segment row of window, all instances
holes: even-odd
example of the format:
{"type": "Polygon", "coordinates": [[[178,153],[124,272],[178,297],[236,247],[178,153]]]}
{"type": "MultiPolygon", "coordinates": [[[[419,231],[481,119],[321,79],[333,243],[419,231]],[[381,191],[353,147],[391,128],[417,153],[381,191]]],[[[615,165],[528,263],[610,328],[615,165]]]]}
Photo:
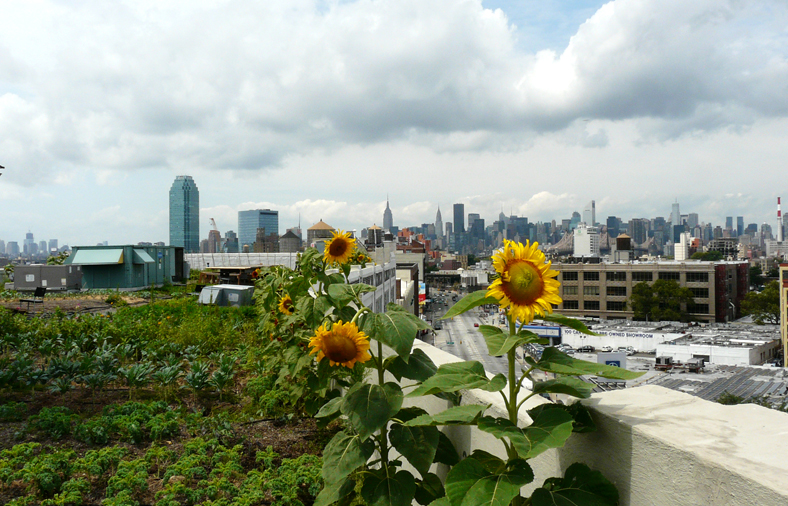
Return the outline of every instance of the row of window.
{"type": "MultiPolygon", "coordinates": [[[[627,311],[627,301],[605,301],[606,311],[627,311]]],[[[688,312],[692,314],[709,314],[709,304],[694,304],[688,308],[688,312]]],[[[584,302],[584,310],[600,310],[600,301],[596,300],[588,300],[584,302]]],[[[580,309],[578,300],[563,300],[563,309],[580,309]]]]}
{"type": "MultiPolygon", "coordinates": [[[[626,287],[618,286],[608,286],[606,289],[607,296],[620,297],[618,296],[624,297],[628,296],[626,287]]],[[[690,288],[693,298],[709,298],[709,292],[708,288],[690,288]]],[[[583,295],[595,296],[600,294],[600,287],[597,285],[583,286],[583,295]]],[[[578,295],[579,291],[578,286],[563,286],[563,296],[578,295]]]]}
{"type": "MultiPolygon", "coordinates": [[[[650,271],[633,271],[631,273],[633,282],[650,282],[654,281],[654,273],[650,271]]],[[[709,272],[686,272],[686,282],[709,282],[709,272]]],[[[627,281],[627,272],[619,271],[606,272],[606,281],[627,281]]],[[[667,271],[665,272],[658,272],[658,279],[667,280],[680,281],[680,272],[667,271]]],[[[562,273],[562,281],[579,281],[579,271],[566,271],[562,273]]],[[[584,271],[583,276],[584,281],[599,281],[600,272],[584,271]]]]}

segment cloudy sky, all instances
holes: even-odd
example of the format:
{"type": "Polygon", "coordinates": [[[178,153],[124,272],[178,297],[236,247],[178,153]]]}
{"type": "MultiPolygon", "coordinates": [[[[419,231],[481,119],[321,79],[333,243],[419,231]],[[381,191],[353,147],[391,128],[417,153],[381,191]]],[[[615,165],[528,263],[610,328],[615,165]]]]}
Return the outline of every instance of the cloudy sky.
{"type": "Polygon", "coordinates": [[[401,0],[176,1],[0,0],[0,166],[0,239],[21,241],[30,229],[38,240],[54,238],[70,245],[168,240],[168,191],[176,174],[192,175],[200,190],[202,237],[206,236],[212,216],[222,232],[236,230],[238,210],[264,208],[279,209],[281,231],[300,222],[306,228],[321,219],[338,228],[357,229],[381,222],[388,194],[397,226],[433,222],[438,205],[449,222],[453,202],[491,221],[502,210],[538,221],[561,220],[595,199],[598,218],[668,216],[676,198],[683,213],[698,212],[702,221],[724,225],[724,216],[744,216],[746,223],[774,222],[776,197],[788,195],[788,4],[777,0],[617,0],[613,1],[401,0]]]}

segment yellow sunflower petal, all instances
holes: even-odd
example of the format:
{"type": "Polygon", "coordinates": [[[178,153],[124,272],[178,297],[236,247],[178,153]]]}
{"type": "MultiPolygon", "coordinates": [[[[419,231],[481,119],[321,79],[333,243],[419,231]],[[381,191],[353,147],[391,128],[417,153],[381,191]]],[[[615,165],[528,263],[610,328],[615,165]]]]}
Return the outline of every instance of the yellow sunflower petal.
{"type": "Polygon", "coordinates": [[[326,325],[320,327],[309,343],[312,348],[310,354],[318,352],[317,361],[327,357],[331,366],[341,365],[350,368],[354,366],[356,362],[365,362],[370,359],[368,338],[353,322],[343,323],[339,321],[329,329],[326,325]]]}
{"type": "Polygon", "coordinates": [[[351,258],[355,250],[356,244],[356,240],[351,238],[351,234],[340,230],[332,233],[332,238],[325,243],[324,257],[324,261],[329,264],[343,264],[348,262],[351,258]]]}

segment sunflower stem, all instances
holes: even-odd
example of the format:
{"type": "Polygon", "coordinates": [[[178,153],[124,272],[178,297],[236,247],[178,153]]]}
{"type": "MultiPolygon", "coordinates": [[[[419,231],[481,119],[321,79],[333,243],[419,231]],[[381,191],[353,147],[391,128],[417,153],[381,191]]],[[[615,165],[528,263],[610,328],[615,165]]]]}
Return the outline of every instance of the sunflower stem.
{"type": "MultiPolygon", "coordinates": [[[[517,426],[518,421],[517,404],[517,396],[519,389],[519,384],[516,377],[515,352],[515,348],[511,348],[507,353],[508,363],[508,372],[509,398],[507,404],[507,408],[510,421],[517,426]]],[[[510,335],[515,335],[516,329],[516,324],[512,317],[508,316],[510,331],[510,335]]]]}
{"type": "MultiPolygon", "coordinates": [[[[380,428],[379,446],[382,464],[386,470],[388,476],[388,448],[387,429],[387,425],[380,428]]],[[[383,363],[383,347],[381,342],[377,341],[378,360],[375,362],[378,370],[378,377],[379,383],[382,387],[385,381],[383,363]]]]}

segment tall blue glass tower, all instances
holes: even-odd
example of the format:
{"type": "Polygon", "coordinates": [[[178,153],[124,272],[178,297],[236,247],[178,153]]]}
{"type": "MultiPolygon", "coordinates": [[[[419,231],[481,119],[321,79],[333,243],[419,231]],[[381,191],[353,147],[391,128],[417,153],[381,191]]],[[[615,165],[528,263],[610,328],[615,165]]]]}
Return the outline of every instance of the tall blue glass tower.
{"type": "Polygon", "coordinates": [[[177,176],[170,190],[169,197],[169,221],[170,245],[184,248],[185,253],[199,252],[199,191],[191,176],[177,176]]]}
{"type": "Polygon", "coordinates": [[[242,250],[244,245],[252,246],[255,242],[258,228],[264,228],[266,237],[274,234],[279,235],[279,228],[278,211],[266,209],[262,210],[258,209],[257,210],[239,211],[238,216],[238,235],[239,249],[242,250]]]}

